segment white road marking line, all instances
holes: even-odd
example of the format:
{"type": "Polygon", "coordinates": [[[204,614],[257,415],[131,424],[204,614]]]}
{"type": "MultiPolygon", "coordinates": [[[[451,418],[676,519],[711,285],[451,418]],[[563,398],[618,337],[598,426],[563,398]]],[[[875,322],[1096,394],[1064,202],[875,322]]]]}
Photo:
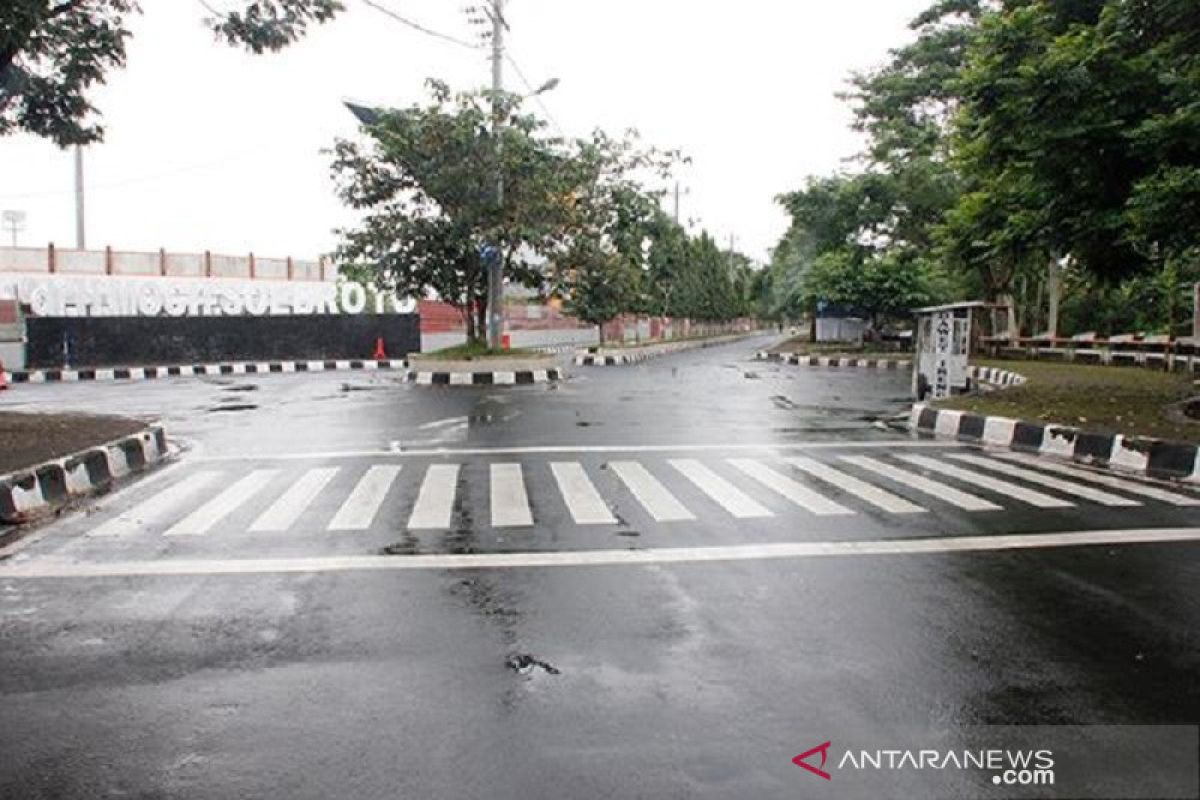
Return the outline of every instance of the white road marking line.
{"type": "Polygon", "coordinates": [[[469,418],[465,416],[446,418],[429,422],[418,426],[422,430],[429,430],[445,426],[458,425],[465,425],[469,422],[469,418]]]}
{"type": "Polygon", "coordinates": [[[554,462],[550,466],[563,498],[576,524],[616,524],[617,520],[613,516],[579,462],[554,462]]]}
{"type": "Polygon", "coordinates": [[[1146,497],[1177,506],[1188,507],[1200,506],[1200,498],[1172,492],[1134,480],[1075,467],[1041,458],[1018,453],[994,453],[997,457],[1034,466],[1039,469],[1049,471],[1146,497]]]}
{"type": "Polygon", "coordinates": [[[712,499],[737,518],[772,517],[773,513],[736,487],[695,459],[671,459],[669,463],[712,499]]]}
{"type": "Polygon", "coordinates": [[[1072,502],[1051,496],[1005,481],[997,479],[922,456],[903,456],[897,456],[903,460],[923,468],[999,494],[1007,496],[1040,508],[1064,508],[1074,506],[1072,502]]]}
{"type": "Polygon", "coordinates": [[[490,485],[491,523],[493,527],[525,527],[534,525],[523,478],[522,465],[515,463],[498,463],[490,465],[490,485]]]}
{"type": "Polygon", "coordinates": [[[289,529],[305,511],[320,492],[326,487],[339,471],[337,467],[319,468],[309,470],[277,499],[274,503],[255,520],[249,528],[249,532],[281,532],[289,529]]]}
{"type": "Polygon", "coordinates": [[[124,535],[136,532],[141,526],[165,521],[175,509],[196,494],[211,484],[222,474],[218,471],[200,471],[189,476],[152,496],[138,505],[116,516],[87,534],[93,537],[104,537],[124,535]]]}
{"type": "Polygon", "coordinates": [[[450,525],[457,488],[457,482],[460,468],[459,464],[435,464],[428,467],[408,523],[408,529],[448,529],[450,525]]]}
{"type": "Polygon", "coordinates": [[[951,455],[952,459],[1042,485],[1063,493],[1080,497],[1106,506],[1119,507],[1130,507],[1143,505],[1138,501],[1119,496],[1090,487],[1081,485],[1049,476],[1008,463],[977,455],[951,455]]]}
{"type": "Polygon", "coordinates": [[[634,461],[613,461],[608,465],[655,521],[670,521],[694,520],[695,516],[674,497],[641,463],[634,461]]]}
{"type": "Polygon", "coordinates": [[[801,449],[949,449],[966,450],[974,448],[959,443],[936,441],[889,440],[881,441],[768,443],[760,444],[733,443],[727,444],[629,445],[566,445],[486,448],[423,448],[396,452],[389,449],[379,450],[325,451],[302,453],[217,455],[194,457],[192,463],[202,462],[300,460],[382,457],[457,457],[470,456],[592,453],[720,452],[725,451],[758,451],[769,453],[801,449]]]}
{"type": "Polygon", "coordinates": [[[797,542],[690,548],[665,548],[517,553],[397,556],[348,556],[212,560],[176,559],[84,563],[46,558],[0,564],[0,578],[10,579],[246,575],[293,573],[609,566],[633,566],[828,557],[919,555],[949,553],[1013,551],[1073,547],[1200,542],[1200,528],[1165,528],[1086,531],[1039,534],[971,535],[905,539],[797,542]]]}
{"type": "Polygon", "coordinates": [[[831,500],[802,484],[773,470],[760,462],[750,459],[727,459],[728,463],[784,497],[795,504],[817,515],[853,515],[853,511],[831,500]]]}
{"type": "Polygon", "coordinates": [[[401,468],[397,465],[377,465],[369,468],[360,480],[334,516],[327,529],[333,531],[365,530],[370,526],[401,468]]]}
{"type": "Polygon", "coordinates": [[[882,489],[836,469],[822,462],[803,457],[791,457],[786,459],[787,463],[847,492],[887,512],[904,514],[915,513],[923,513],[928,510],[904,498],[882,489]]]}
{"type": "Polygon", "coordinates": [[[937,481],[932,480],[920,475],[865,456],[842,456],[841,460],[938,499],[967,511],[995,511],[1002,510],[1000,506],[975,495],[967,493],[937,481]]]}
{"type": "Polygon", "coordinates": [[[165,532],[166,536],[203,534],[209,530],[218,522],[248,501],[268,484],[280,472],[274,468],[254,471],[243,477],[185,517],[165,532]]]}

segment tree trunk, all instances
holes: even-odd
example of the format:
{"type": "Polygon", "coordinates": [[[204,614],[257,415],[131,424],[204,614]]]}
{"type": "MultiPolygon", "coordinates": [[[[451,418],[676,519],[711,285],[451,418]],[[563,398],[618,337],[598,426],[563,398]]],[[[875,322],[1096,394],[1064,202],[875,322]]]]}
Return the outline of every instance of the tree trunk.
{"type": "Polygon", "coordinates": [[[463,317],[465,322],[467,339],[468,343],[474,343],[477,339],[477,332],[474,318],[469,304],[459,309],[460,313],[463,317]]]}
{"type": "Polygon", "coordinates": [[[487,320],[487,314],[488,306],[486,298],[477,299],[475,308],[476,318],[477,339],[472,343],[486,343],[488,331],[487,320]]]}

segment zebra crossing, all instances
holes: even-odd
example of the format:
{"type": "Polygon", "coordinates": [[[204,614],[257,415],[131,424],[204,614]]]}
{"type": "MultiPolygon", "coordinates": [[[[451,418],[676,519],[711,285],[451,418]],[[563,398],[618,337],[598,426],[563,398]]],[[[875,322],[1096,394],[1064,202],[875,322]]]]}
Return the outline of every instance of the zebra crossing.
{"type": "Polygon", "coordinates": [[[231,531],[265,535],[316,529],[333,534],[351,534],[383,526],[420,532],[454,528],[469,478],[474,492],[487,492],[486,519],[478,521],[493,528],[530,528],[546,522],[547,509],[558,508],[557,517],[579,526],[618,526],[633,507],[658,524],[684,524],[701,520],[750,521],[806,515],[821,518],[876,514],[905,516],[963,512],[985,514],[1020,508],[1056,511],[1093,505],[1111,511],[1160,504],[1176,507],[1200,507],[1200,493],[1183,487],[1168,487],[1010,453],[955,450],[934,455],[900,452],[878,455],[789,456],[620,459],[598,464],[575,460],[407,463],[323,464],[296,471],[274,466],[238,474],[207,466],[170,483],[90,529],[89,536],[108,539],[156,529],[168,537],[198,537],[231,531]]]}

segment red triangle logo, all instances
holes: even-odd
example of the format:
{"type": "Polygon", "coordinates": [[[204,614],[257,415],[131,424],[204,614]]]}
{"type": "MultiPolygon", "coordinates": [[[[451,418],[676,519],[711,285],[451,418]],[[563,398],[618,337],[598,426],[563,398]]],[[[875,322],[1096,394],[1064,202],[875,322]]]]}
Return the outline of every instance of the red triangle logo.
{"type": "Polygon", "coordinates": [[[828,741],[799,755],[792,759],[792,763],[826,780],[831,780],[831,775],[823,770],[827,760],[828,750],[832,743],[828,741]],[[819,768],[811,765],[806,760],[819,752],[821,757],[819,768]]]}

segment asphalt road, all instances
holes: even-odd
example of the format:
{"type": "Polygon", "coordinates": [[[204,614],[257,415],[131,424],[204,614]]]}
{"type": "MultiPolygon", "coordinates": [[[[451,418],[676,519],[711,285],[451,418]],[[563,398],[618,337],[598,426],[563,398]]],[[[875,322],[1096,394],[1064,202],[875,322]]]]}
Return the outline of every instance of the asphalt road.
{"type": "MultiPolygon", "coordinates": [[[[1196,724],[1200,719],[1200,491],[1052,470],[959,444],[919,439],[874,424],[907,408],[907,374],[765,365],[749,360],[761,339],[624,367],[579,369],[561,386],[414,388],[387,374],[249,375],[125,385],[22,386],[2,397],[0,408],[98,411],[160,417],[183,450],[172,466],[38,530],[0,563],[0,796],[19,798],[232,798],[846,797],[845,783],[823,781],[791,763],[794,756],[829,739],[837,746],[891,733],[933,729],[955,737],[981,725],[1196,724]]],[[[886,775],[864,796],[933,796],[919,777],[886,775]]],[[[938,777],[944,796],[995,796],[969,778],[938,777]]]]}

